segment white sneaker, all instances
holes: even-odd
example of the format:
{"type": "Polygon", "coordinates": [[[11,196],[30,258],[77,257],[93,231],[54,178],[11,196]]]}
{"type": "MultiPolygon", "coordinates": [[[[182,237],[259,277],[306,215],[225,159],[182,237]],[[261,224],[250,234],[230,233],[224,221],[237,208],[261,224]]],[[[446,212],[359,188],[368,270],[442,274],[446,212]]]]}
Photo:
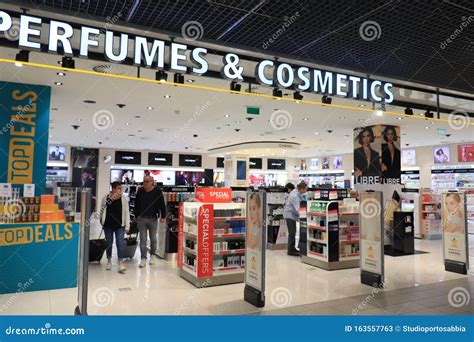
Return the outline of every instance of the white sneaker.
{"type": "Polygon", "coordinates": [[[139,266],[141,268],[145,267],[146,265],[146,259],[141,259],[139,266]]]}
{"type": "Polygon", "coordinates": [[[126,271],[126,267],[121,263],[119,264],[119,268],[118,272],[122,274],[124,274],[126,271]]]}
{"type": "Polygon", "coordinates": [[[106,270],[111,270],[112,268],[112,266],[111,261],[108,261],[106,266],[106,270]]]}
{"type": "Polygon", "coordinates": [[[152,265],[154,265],[156,262],[156,257],[155,255],[151,255],[150,258],[149,264],[152,265]]]}

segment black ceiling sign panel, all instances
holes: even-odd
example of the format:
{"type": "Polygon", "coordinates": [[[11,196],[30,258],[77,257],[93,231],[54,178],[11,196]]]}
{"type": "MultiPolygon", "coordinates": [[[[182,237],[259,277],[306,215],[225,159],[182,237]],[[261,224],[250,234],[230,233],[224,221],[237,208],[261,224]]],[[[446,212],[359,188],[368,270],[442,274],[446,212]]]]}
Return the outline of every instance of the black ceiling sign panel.
{"type": "Polygon", "coordinates": [[[474,5],[471,0],[446,1],[358,1],[354,0],[341,2],[325,1],[289,1],[279,0],[260,3],[252,1],[141,1],[137,7],[134,0],[90,0],[86,1],[68,0],[59,1],[47,0],[30,0],[25,2],[40,10],[56,9],[70,15],[87,15],[105,19],[118,17],[118,22],[141,26],[149,30],[172,32],[181,37],[184,24],[197,20],[201,26],[197,28],[197,39],[203,39],[230,46],[236,46],[271,55],[289,57],[293,59],[312,62],[322,65],[360,72],[364,74],[382,76],[470,93],[474,91],[473,37],[469,26],[474,24],[468,20],[474,11],[474,5]]]}

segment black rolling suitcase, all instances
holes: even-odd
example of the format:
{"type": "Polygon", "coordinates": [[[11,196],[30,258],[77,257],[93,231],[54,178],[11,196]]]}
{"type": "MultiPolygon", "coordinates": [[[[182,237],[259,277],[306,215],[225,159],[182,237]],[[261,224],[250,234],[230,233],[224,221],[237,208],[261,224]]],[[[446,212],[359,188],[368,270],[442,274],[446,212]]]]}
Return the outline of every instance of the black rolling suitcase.
{"type": "Polygon", "coordinates": [[[132,222],[130,226],[130,230],[129,235],[124,238],[124,258],[127,258],[132,259],[134,256],[138,245],[137,240],[138,232],[136,220],[132,221],[132,222]]]}
{"type": "Polygon", "coordinates": [[[102,258],[107,246],[105,238],[102,239],[101,236],[103,232],[103,228],[98,239],[93,239],[89,241],[89,262],[100,262],[102,258]]]}

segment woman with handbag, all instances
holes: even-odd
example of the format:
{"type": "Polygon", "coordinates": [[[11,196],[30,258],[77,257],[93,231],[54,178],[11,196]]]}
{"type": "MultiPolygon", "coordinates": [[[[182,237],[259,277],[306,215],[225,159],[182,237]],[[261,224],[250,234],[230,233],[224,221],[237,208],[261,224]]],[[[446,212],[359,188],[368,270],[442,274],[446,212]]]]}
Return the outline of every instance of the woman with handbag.
{"type": "Polygon", "coordinates": [[[107,246],[106,252],[107,258],[107,263],[106,270],[111,270],[112,266],[111,260],[112,256],[112,249],[114,234],[115,236],[117,251],[119,266],[119,273],[125,273],[126,269],[123,263],[124,237],[124,232],[128,233],[130,226],[130,219],[128,199],[122,194],[121,182],[116,181],[110,184],[112,188],[110,193],[103,198],[100,213],[100,221],[103,227],[105,234],[107,246]]]}

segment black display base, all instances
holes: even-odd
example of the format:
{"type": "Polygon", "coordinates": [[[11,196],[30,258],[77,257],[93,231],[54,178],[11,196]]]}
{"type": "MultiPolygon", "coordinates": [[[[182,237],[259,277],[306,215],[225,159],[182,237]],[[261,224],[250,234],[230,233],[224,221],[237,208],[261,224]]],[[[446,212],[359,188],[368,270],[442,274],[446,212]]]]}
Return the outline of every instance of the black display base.
{"type": "Polygon", "coordinates": [[[369,286],[382,288],[383,286],[382,276],[381,275],[365,271],[361,271],[361,283],[369,286]]]}
{"type": "Polygon", "coordinates": [[[87,313],[83,314],[80,311],[79,306],[76,306],[75,310],[74,311],[74,315],[77,316],[87,316],[87,313]]]}
{"type": "Polygon", "coordinates": [[[264,297],[260,291],[250,286],[246,285],[244,291],[244,300],[249,303],[255,306],[260,308],[265,306],[265,301],[264,297]],[[263,296],[263,301],[262,299],[263,296]]]}
{"type": "Polygon", "coordinates": [[[459,262],[445,261],[445,270],[451,272],[462,274],[467,274],[467,265],[464,263],[459,262]]]}

